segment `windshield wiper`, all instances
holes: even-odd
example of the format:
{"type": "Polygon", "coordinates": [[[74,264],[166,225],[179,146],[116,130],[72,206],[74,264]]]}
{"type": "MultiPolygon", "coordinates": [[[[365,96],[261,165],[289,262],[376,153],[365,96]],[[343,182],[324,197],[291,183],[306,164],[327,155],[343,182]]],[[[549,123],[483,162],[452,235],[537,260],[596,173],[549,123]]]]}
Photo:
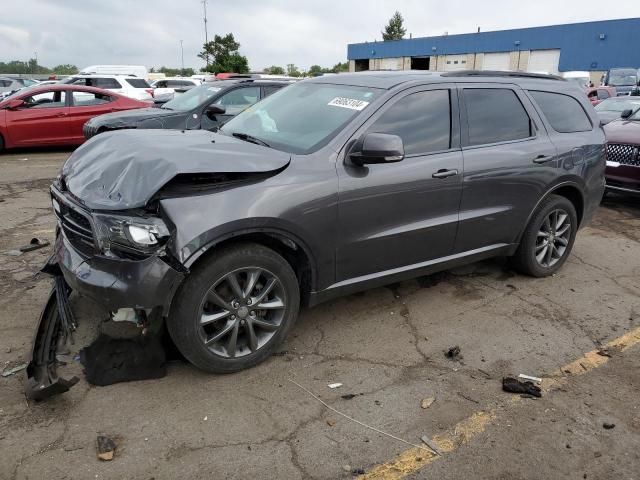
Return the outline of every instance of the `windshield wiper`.
{"type": "Polygon", "coordinates": [[[231,135],[236,138],[252,143],[271,148],[271,146],[266,142],[258,138],[253,136],[246,133],[238,132],[233,132],[231,135]]]}

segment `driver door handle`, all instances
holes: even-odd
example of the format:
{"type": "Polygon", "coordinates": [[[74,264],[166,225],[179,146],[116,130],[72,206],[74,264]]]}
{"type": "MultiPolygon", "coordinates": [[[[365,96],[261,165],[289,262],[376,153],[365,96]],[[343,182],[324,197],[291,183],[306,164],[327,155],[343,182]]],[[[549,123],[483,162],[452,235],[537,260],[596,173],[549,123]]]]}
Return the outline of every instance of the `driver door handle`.
{"type": "Polygon", "coordinates": [[[537,164],[543,164],[553,160],[555,158],[552,156],[541,155],[543,154],[539,155],[533,159],[533,162],[537,164]]]}
{"type": "Polygon", "coordinates": [[[458,170],[456,169],[442,169],[432,174],[432,178],[443,179],[453,176],[458,175],[458,170]]]}
{"type": "Polygon", "coordinates": [[[67,114],[63,112],[59,112],[61,113],[57,113],[56,116],[57,117],[63,117],[67,116],[67,114]]]}

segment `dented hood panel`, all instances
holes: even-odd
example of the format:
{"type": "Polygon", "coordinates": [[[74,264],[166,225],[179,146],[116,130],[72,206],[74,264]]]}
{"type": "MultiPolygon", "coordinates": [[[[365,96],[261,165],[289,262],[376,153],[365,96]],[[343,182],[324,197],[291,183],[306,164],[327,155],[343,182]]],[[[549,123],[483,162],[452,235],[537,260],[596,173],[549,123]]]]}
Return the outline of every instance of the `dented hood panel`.
{"type": "Polygon", "coordinates": [[[62,169],[62,176],[69,191],[89,208],[99,210],[122,210],[143,207],[157,191],[178,174],[211,173],[265,173],[281,169],[287,166],[290,160],[289,154],[250,143],[231,137],[200,130],[189,131],[167,130],[125,130],[105,133],[96,136],[77,149],[69,158],[62,169]]]}

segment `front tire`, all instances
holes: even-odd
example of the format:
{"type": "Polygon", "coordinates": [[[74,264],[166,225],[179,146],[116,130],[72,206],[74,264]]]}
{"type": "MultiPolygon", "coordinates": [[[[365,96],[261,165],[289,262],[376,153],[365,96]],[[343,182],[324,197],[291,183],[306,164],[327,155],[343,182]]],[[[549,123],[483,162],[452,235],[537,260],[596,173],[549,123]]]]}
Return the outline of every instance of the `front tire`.
{"type": "Polygon", "coordinates": [[[517,251],[513,258],[514,266],[522,273],[536,277],[544,277],[552,275],[560,269],[567,259],[572,249],[574,243],[578,225],[576,210],[571,201],[564,197],[552,194],[541,202],[526,228],[517,251]]]}
{"type": "Polygon", "coordinates": [[[274,251],[261,245],[248,243],[223,248],[206,259],[195,267],[176,295],[167,322],[169,333],[181,353],[195,366],[204,370],[217,373],[230,373],[254,366],[269,357],[284,339],[297,319],[300,299],[298,282],[293,270],[286,260],[274,251]]]}

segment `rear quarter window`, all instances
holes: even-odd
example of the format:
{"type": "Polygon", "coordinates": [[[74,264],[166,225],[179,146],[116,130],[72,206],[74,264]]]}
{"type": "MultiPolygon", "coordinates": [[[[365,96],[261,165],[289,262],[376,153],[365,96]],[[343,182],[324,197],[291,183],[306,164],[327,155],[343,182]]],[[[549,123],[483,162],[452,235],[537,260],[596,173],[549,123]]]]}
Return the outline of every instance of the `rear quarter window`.
{"type": "Polygon", "coordinates": [[[529,92],[554,130],[560,133],[571,133],[588,131],[592,130],[592,125],[585,111],[578,101],[572,97],[568,95],[557,93],[538,91],[529,91],[529,92]]]}

